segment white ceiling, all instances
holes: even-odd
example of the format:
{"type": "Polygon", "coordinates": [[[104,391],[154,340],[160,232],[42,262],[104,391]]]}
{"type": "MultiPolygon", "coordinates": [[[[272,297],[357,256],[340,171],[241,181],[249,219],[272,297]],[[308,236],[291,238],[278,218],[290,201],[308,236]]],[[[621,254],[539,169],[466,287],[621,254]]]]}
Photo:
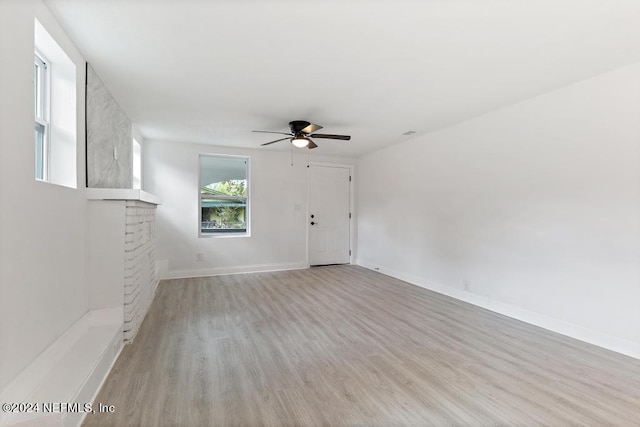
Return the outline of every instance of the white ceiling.
{"type": "MultiPolygon", "coordinates": [[[[316,0],[278,1],[238,0],[44,0],[145,138],[251,147],[278,137],[251,133],[253,129],[288,131],[289,120],[305,120],[325,126],[322,132],[352,134],[352,141],[317,140],[316,153],[356,156],[403,140],[402,133],[411,130],[426,133],[617,67],[640,61],[640,0],[514,0],[324,1],[316,0]]],[[[287,140],[263,149],[289,149],[287,140]]]]}

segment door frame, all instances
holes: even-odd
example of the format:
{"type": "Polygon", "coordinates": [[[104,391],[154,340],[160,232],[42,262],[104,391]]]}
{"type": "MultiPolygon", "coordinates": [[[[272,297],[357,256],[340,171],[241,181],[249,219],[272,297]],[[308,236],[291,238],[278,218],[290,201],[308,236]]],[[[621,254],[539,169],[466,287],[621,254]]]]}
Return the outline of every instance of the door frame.
{"type": "MultiPolygon", "coordinates": [[[[349,210],[351,214],[351,217],[349,221],[349,243],[350,249],[349,264],[355,265],[356,253],[356,228],[355,226],[356,222],[355,199],[355,166],[352,164],[348,164],[310,161],[308,164],[308,168],[315,166],[323,167],[344,168],[349,169],[349,175],[351,179],[349,183],[349,210]]],[[[310,175],[308,172],[307,177],[306,229],[306,260],[307,268],[310,268],[309,255],[310,207],[311,188],[310,175]]]]}

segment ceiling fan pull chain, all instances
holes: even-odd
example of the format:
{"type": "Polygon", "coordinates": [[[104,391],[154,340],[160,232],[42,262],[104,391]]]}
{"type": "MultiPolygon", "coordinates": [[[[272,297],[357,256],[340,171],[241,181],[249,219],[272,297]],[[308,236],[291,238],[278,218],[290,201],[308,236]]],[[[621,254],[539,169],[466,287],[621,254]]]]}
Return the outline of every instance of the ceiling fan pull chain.
{"type": "Polygon", "coordinates": [[[293,153],[293,145],[290,145],[291,160],[291,164],[292,168],[294,166],[293,153]]]}

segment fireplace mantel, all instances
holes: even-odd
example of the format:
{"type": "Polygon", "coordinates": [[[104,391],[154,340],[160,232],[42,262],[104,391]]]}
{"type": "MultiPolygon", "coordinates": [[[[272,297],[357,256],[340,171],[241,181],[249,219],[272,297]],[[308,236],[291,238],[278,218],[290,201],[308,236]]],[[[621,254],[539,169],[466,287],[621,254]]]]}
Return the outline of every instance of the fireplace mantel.
{"type": "Polygon", "coordinates": [[[101,188],[87,188],[86,191],[87,199],[92,200],[131,200],[140,201],[156,205],[161,205],[161,199],[157,196],[142,190],[136,189],[101,188]]]}

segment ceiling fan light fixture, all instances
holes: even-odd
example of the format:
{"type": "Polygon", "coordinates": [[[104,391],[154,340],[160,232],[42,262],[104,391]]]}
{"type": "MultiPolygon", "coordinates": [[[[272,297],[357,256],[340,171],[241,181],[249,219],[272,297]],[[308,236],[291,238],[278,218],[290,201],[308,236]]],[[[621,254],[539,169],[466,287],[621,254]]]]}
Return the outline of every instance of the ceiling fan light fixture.
{"type": "Polygon", "coordinates": [[[291,139],[292,144],[297,147],[301,148],[306,147],[309,145],[310,141],[308,138],[300,136],[291,139]]]}

